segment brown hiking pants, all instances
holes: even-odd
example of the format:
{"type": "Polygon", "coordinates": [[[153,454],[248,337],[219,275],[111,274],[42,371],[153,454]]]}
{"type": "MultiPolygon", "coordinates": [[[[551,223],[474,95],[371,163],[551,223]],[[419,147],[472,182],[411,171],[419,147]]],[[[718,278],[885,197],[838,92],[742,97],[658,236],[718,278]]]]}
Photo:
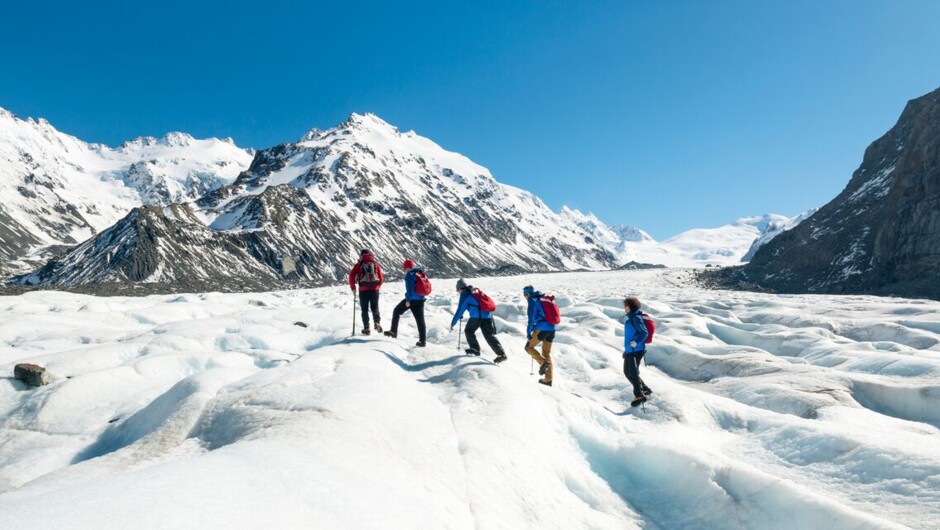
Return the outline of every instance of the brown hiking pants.
{"type": "Polygon", "coordinates": [[[525,350],[540,366],[544,363],[549,363],[544,377],[545,382],[551,382],[553,378],[553,365],[551,357],[552,342],[555,335],[555,331],[533,331],[531,337],[526,345],[525,350]],[[542,352],[540,353],[536,350],[536,346],[541,342],[542,344],[542,352]]]}

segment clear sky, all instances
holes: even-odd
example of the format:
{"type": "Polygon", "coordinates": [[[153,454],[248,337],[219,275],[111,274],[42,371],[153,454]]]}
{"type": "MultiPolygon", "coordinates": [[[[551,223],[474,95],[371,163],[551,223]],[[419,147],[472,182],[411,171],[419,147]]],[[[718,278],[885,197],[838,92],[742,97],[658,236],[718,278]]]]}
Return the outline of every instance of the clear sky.
{"type": "Polygon", "coordinates": [[[827,202],[844,187],[869,144],[894,124],[906,101],[940,87],[940,1],[678,1],[362,2],[198,1],[71,2],[6,2],[0,16],[0,105],[22,116],[45,117],[59,129],[85,140],[115,145],[133,137],[179,130],[198,136],[231,136],[241,146],[262,148],[299,138],[307,129],[332,127],[352,112],[373,112],[404,130],[411,129],[490,168],[498,180],[534,191],[555,209],[565,204],[597,213],[605,222],[637,225],[661,239],[693,227],[718,226],[741,216],[772,212],[792,215],[827,202]]]}

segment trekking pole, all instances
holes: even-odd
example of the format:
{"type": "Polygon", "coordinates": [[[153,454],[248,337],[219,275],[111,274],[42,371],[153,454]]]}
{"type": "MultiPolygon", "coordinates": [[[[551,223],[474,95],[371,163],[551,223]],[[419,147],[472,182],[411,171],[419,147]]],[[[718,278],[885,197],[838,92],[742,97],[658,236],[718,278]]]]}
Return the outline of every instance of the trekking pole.
{"type": "Polygon", "coordinates": [[[530,357],[530,375],[534,375],[534,358],[530,357]]]}
{"type": "Polygon", "coordinates": [[[351,336],[355,336],[356,320],[357,299],[356,292],[354,291],[352,292],[354,301],[352,317],[352,332],[351,336]]]}
{"type": "Polygon", "coordinates": [[[458,335],[457,351],[459,354],[461,344],[462,334],[462,317],[459,324],[458,335]]]}

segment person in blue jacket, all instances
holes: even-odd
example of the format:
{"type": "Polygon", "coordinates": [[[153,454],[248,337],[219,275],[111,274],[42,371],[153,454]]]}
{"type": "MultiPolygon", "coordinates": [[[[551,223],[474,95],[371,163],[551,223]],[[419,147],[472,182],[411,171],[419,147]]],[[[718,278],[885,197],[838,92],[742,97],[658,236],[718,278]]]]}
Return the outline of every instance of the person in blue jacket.
{"type": "Polygon", "coordinates": [[[451,324],[451,330],[463,316],[465,312],[469,311],[470,318],[465,329],[465,335],[469,347],[464,351],[468,354],[477,356],[481,355],[480,346],[475,334],[477,329],[481,330],[485,340],[491,348],[497,355],[493,362],[498,364],[508,359],[505,352],[496,336],[496,330],[492,314],[482,310],[479,303],[472,293],[474,288],[466,283],[463,279],[459,279],[456,284],[456,291],[460,293],[457,310],[454,315],[451,324]]]}
{"type": "Polygon", "coordinates": [[[533,286],[525,286],[522,293],[528,302],[527,315],[528,315],[527,336],[528,341],[525,348],[526,352],[539,364],[539,374],[544,376],[537,382],[547,386],[552,386],[553,374],[553,365],[551,357],[552,344],[555,337],[555,326],[545,320],[545,312],[541,303],[541,298],[544,294],[534,290],[533,286]],[[542,342],[542,349],[541,354],[535,347],[542,342]]]}
{"type": "Polygon", "coordinates": [[[417,294],[414,290],[418,272],[423,272],[423,268],[416,265],[413,260],[408,259],[404,261],[403,268],[406,272],[404,280],[405,281],[406,293],[405,298],[394,308],[392,318],[391,329],[383,334],[387,336],[395,338],[397,335],[399,320],[403,313],[410,310],[414,316],[419,332],[419,340],[415,345],[423,348],[426,344],[426,329],[424,311],[425,297],[417,294]]]}
{"type": "Polygon", "coordinates": [[[623,370],[626,377],[632,385],[634,398],[631,402],[631,406],[637,406],[646,401],[648,395],[652,394],[652,390],[648,387],[639,375],[639,365],[647,351],[645,342],[649,334],[643,319],[640,309],[642,305],[639,299],[635,297],[628,297],[623,300],[626,317],[624,328],[624,351],[623,355],[624,365],[623,370]]]}

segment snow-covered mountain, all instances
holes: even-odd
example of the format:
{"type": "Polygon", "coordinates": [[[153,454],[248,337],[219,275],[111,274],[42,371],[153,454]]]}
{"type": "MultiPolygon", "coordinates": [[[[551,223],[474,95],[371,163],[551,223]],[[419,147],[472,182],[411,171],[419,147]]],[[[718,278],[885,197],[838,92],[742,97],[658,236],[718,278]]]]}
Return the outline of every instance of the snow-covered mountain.
{"type": "Polygon", "coordinates": [[[683,232],[660,243],[638,228],[622,225],[609,226],[591,213],[585,214],[574,208],[562,207],[561,214],[574,222],[614,254],[620,264],[631,262],[665,265],[672,267],[699,267],[707,265],[730,265],[739,263],[757,241],[767,241],[784,230],[796,225],[803,217],[799,216],[793,219],[784,216],[773,214],[740,218],[730,224],[715,228],[694,229],[683,232]]]}
{"type": "Polygon", "coordinates": [[[783,232],[793,229],[816,212],[819,208],[814,208],[801,213],[794,217],[784,220],[774,219],[768,224],[759,237],[754,240],[750,247],[741,260],[743,262],[749,262],[760,248],[768,243],[783,232]]]}
{"type": "Polygon", "coordinates": [[[775,227],[788,223],[790,219],[785,216],[774,214],[739,218],[730,224],[715,228],[692,229],[664,241],[662,245],[671,254],[685,257],[695,263],[704,263],[716,265],[728,265],[740,263],[741,259],[756,239],[775,227]]]}
{"type": "Polygon", "coordinates": [[[346,122],[327,130],[312,129],[301,140],[257,152],[249,167],[233,183],[210,192],[198,200],[160,208],[138,208],[110,228],[23,280],[29,283],[73,285],[112,282],[192,283],[260,288],[293,282],[323,283],[337,280],[355,260],[361,247],[371,247],[394,275],[400,262],[410,257],[430,267],[437,274],[460,274],[476,271],[495,271],[602,269],[617,265],[614,256],[569,218],[555,213],[533,194],[497,182],[485,168],[412,132],[402,132],[373,114],[353,114],[346,122]]]}
{"type": "Polygon", "coordinates": [[[583,213],[578,210],[563,206],[559,214],[572,221],[592,236],[595,240],[616,253],[623,251],[626,243],[638,243],[655,241],[649,234],[638,228],[626,225],[607,225],[592,213],[583,213]]]}
{"type": "Polygon", "coordinates": [[[251,153],[234,145],[231,140],[208,139],[198,140],[182,133],[171,133],[161,138],[139,138],[115,148],[85,142],[57,130],[45,120],[22,119],[0,108],[0,195],[0,268],[22,268],[31,255],[51,245],[74,245],[87,239],[121,219],[134,207],[194,199],[233,180],[252,161],[251,153]]]}

